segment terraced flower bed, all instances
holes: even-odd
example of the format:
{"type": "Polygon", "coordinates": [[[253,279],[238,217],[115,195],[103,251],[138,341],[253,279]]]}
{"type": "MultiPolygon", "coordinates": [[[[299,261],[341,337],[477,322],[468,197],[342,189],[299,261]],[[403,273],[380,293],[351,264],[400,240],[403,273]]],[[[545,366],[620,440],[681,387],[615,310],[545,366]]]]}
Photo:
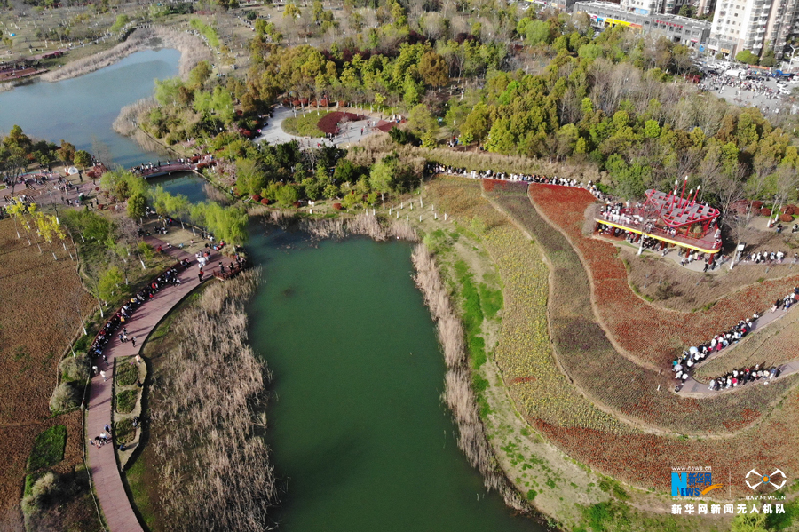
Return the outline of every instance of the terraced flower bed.
{"type": "Polygon", "coordinates": [[[799,466],[799,455],[795,451],[799,445],[799,433],[795,429],[799,416],[799,396],[793,394],[762,424],[727,439],[687,440],[652,434],[619,435],[591,429],[578,429],[551,424],[539,419],[529,419],[532,425],[571,457],[616,478],[641,486],[668,492],[670,488],[669,468],[673,465],[681,465],[687,460],[691,464],[711,465],[714,479],[724,483],[727,491],[727,479],[732,478],[731,491],[734,498],[752,493],[742,481],[750,469],[767,470],[776,462],[784,471],[796,471],[799,466]]]}
{"type": "Polygon", "coordinates": [[[594,300],[600,320],[619,346],[641,362],[660,368],[667,368],[670,362],[685,346],[696,345],[707,340],[709,336],[724,330],[728,330],[741,319],[770,307],[777,298],[781,297],[799,283],[799,276],[764,282],[729,295],[720,300],[710,310],[694,313],[667,311],[647,303],[630,289],[624,264],[616,257],[616,249],[612,244],[582,235],[583,214],[588,206],[594,202],[594,197],[584,189],[534,185],[528,191],[536,206],[548,220],[565,233],[584,261],[593,279],[594,300]]]}
{"type": "MultiPolygon", "coordinates": [[[[502,193],[493,193],[492,198],[514,219],[532,235],[548,257],[552,267],[552,286],[549,307],[550,332],[560,363],[579,388],[598,404],[641,425],[677,433],[731,433],[749,425],[763,415],[774,401],[783,395],[797,380],[793,375],[770,386],[753,386],[748,389],[701,399],[682,397],[669,391],[672,384],[668,370],[662,373],[642,366],[615,351],[593,313],[587,273],[574,250],[564,236],[540,217],[524,192],[505,189],[502,193]]],[[[650,335],[643,328],[641,336],[645,341],[650,335]]],[[[617,308],[616,312],[623,314],[627,309],[617,308]]],[[[565,191],[576,190],[559,187],[565,191]]]]}
{"type": "Polygon", "coordinates": [[[471,220],[480,220],[473,225],[489,227],[483,234],[483,243],[493,258],[502,279],[504,305],[501,338],[494,352],[494,359],[502,371],[502,376],[517,406],[525,415],[572,427],[589,427],[614,432],[630,432],[629,428],[595,407],[576,390],[557,366],[550,347],[546,315],[549,270],[543,262],[539,250],[522,233],[504,221],[480,194],[477,183],[456,179],[438,179],[427,187],[435,198],[435,204],[450,212],[456,212],[462,224],[472,226],[471,220]]]}
{"type": "MultiPolygon", "coordinates": [[[[435,202],[456,213],[460,227],[486,227],[483,242],[496,260],[503,279],[505,303],[502,337],[495,353],[496,361],[503,366],[504,378],[519,409],[534,428],[571,457],[603,473],[638,486],[666,491],[670,489],[669,467],[686,462],[713,466],[714,479],[742,479],[752,467],[766,469],[774,462],[793,471],[799,470],[799,433],[793,429],[799,421],[799,395],[791,393],[766,417],[759,409],[731,410],[726,422],[729,430],[742,429],[759,416],[764,418],[760,424],[723,438],[690,439],[679,436],[689,430],[677,430],[675,435],[650,434],[630,429],[615,421],[604,425],[602,418],[573,422],[572,418],[553,419],[558,409],[546,400],[528,399],[524,386],[536,383],[548,373],[537,350],[545,341],[539,337],[547,332],[536,321],[542,314],[538,305],[542,298],[540,276],[527,277],[527,270],[539,271],[537,261],[517,254],[535,247],[511,238],[505,223],[486,211],[487,204],[479,198],[479,183],[466,180],[435,179],[427,188],[440,196],[435,202]],[[513,341],[525,347],[518,350],[506,349],[513,341]],[[531,305],[533,317],[524,314],[523,305],[531,305]],[[473,215],[491,221],[472,224],[473,215]],[[519,321],[510,318],[518,313],[519,321]],[[524,327],[532,322],[537,327],[524,327]]],[[[519,207],[512,218],[520,225],[524,225],[546,252],[552,266],[552,281],[563,283],[553,287],[549,315],[564,313],[565,320],[554,333],[559,358],[564,347],[572,346],[568,356],[559,359],[592,365],[592,358],[607,354],[626,363],[619,368],[632,368],[642,380],[657,373],[642,368],[614,352],[598,326],[589,327],[590,306],[583,297],[589,293],[586,273],[566,239],[538,216],[525,196],[522,184],[490,197],[507,210],[509,205],[519,207]],[[606,346],[600,350],[593,344],[603,340],[606,346]]],[[[643,410],[656,414],[673,409],[669,419],[672,424],[693,428],[704,424],[700,418],[709,413],[705,400],[688,400],[666,392],[641,398],[643,410]],[[650,397],[672,399],[675,403],[652,403],[650,397]]],[[[650,393],[657,385],[642,387],[615,379],[616,365],[606,371],[586,372],[596,393],[604,389],[620,393],[619,397],[637,390],[650,393]]],[[[745,485],[737,480],[732,483],[732,497],[744,496],[745,485]]],[[[563,382],[554,378],[546,382],[551,386],[563,382]]],[[[713,403],[719,411],[728,407],[720,403],[713,403]]]]}

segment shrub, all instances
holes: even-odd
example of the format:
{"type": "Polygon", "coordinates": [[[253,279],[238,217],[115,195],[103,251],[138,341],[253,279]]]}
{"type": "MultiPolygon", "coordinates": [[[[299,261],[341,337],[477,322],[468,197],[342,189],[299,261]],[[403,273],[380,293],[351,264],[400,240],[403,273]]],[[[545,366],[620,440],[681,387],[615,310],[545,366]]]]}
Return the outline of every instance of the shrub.
{"type": "Polygon", "coordinates": [[[765,216],[767,217],[772,215],[772,213],[771,209],[761,209],[760,211],[760,215],[765,216]]]}
{"type": "Polygon", "coordinates": [[[60,362],[59,369],[63,382],[74,383],[77,385],[83,385],[90,379],[90,363],[87,354],[78,354],[78,355],[66,358],[60,362]]]}
{"type": "Polygon", "coordinates": [[[36,471],[42,468],[53,466],[63,459],[66,441],[66,425],[54,425],[36,436],[33,448],[28,459],[27,471],[31,472],[36,471]]]}
{"type": "Polygon", "coordinates": [[[115,369],[115,374],[116,384],[122,386],[127,386],[135,384],[138,382],[138,377],[139,373],[137,364],[135,362],[133,357],[125,357],[116,362],[115,369]]]}
{"type": "Polygon", "coordinates": [[[252,201],[258,203],[256,202],[260,202],[262,198],[261,197],[259,194],[253,194],[251,197],[252,201]]]}
{"type": "Polygon", "coordinates": [[[796,214],[796,208],[793,204],[788,204],[783,207],[782,207],[781,211],[783,214],[792,215],[796,214]]]}
{"type": "Polygon", "coordinates": [[[80,406],[80,393],[78,389],[71,384],[66,382],[62,382],[55,389],[50,399],[50,409],[52,413],[57,414],[69,411],[80,406]]]}
{"type": "Polygon", "coordinates": [[[60,487],[57,476],[52,472],[48,472],[37,479],[30,490],[30,494],[23,497],[22,504],[22,510],[27,515],[35,514],[40,511],[48,500],[58,494],[60,487]]]}
{"type": "Polygon", "coordinates": [[[759,210],[763,208],[764,203],[761,201],[753,201],[752,204],[752,209],[755,210],[759,210]]]}
{"type": "Polygon", "coordinates": [[[779,220],[783,222],[792,222],[793,220],[793,216],[790,214],[786,213],[780,215],[779,220]]]}
{"type": "Polygon", "coordinates": [[[114,437],[116,444],[126,444],[131,442],[135,439],[136,433],[136,427],[133,426],[132,419],[126,418],[114,422],[114,437]]]}
{"type": "Polygon", "coordinates": [[[129,389],[116,394],[116,409],[118,413],[127,414],[134,410],[138,399],[138,389],[129,389]]]}

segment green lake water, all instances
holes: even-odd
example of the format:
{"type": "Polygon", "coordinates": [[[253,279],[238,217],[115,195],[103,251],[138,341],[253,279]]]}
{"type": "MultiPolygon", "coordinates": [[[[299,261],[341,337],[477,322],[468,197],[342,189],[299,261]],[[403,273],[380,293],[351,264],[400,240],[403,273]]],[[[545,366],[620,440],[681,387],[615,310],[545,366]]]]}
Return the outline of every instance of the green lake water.
{"type": "Polygon", "coordinates": [[[267,361],[274,374],[273,397],[267,412],[270,428],[268,438],[277,474],[287,489],[275,518],[287,532],[466,531],[539,531],[544,529],[527,518],[513,516],[496,493],[487,494],[480,477],[455,444],[455,427],[441,399],[445,368],[430,315],[411,279],[410,244],[402,242],[378,243],[360,237],[311,245],[299,234],[259,231],[249,244],[256,263],[263,265],[263,281],[250,306],[250,342],[267,361]]]}

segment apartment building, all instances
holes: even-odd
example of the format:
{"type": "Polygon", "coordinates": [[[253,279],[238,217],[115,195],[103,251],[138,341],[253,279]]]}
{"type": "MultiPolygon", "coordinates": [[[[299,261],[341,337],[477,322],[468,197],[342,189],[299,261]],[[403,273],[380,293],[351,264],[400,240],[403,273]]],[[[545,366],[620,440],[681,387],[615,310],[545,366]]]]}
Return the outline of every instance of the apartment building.
{"type": "Polygon", "coordinates": [[[780,57],[788,41],[797,31],[795,27],[797,20],[797,6],[799,0],[717,0],[716,11],[711,29],[709,50],[733,55],[743,50],[748,50],[760,55],[765,49],[773,48],[776,54],[780,57]]]}

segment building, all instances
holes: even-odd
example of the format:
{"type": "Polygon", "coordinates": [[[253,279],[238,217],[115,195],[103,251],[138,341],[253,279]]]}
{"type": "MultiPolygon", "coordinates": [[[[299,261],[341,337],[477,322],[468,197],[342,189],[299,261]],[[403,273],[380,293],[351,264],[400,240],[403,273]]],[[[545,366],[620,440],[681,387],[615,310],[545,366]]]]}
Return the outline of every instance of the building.
{"type": "Polygon", "coordinates": [[[731,57],[744,49],[760,55],[769,48],[773,48],[776,54],[780,56],[791,37],[799,32],[799,28],[796,29],[799,0],[717,0],[717,7],[712,26],[709,47],[710,51],[726,53],[731,57]]]}
{"type": "Polygon", "coordinates": [[[640,4],[632,3],[639,0],[623,0],[628,3],[619,5],[607,2],[585,1],[579,1],[574,3],[574,12],[584,12],[588,14],[592,25],[595,29],[602,30],[607,27],[621,25],[643,33],[650,33],[664,36],[673,42],[682,44],[702,51],[710,35],[710,23],[706,21],[693,19],[671,14],[661,14],[657,11],[666,0],[640,0],[640,4]]]}

